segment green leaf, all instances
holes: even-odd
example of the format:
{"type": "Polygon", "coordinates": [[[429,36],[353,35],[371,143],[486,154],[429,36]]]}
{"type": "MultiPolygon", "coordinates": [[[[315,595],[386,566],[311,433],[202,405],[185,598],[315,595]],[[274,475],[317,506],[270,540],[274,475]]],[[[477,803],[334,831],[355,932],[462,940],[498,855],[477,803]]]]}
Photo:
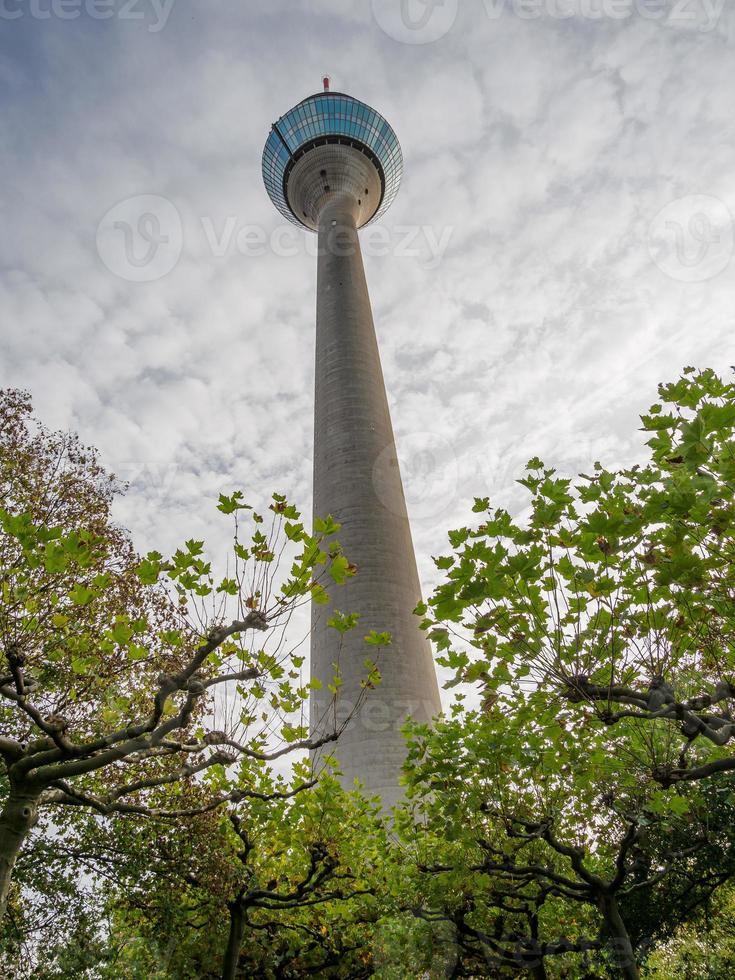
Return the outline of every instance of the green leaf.
{"type": "Polygon", "coordinates": [[[358,613],[351,613],[347,614],[335,611],[332,617],[327,620],[327,626],[342,634],[344,634],[356,627],[360,617],[358,613]]]}
{"type": "Polygon", "coordinates": [[[126,653],[127,659],[134,662],[142,660],[148,657],[149,652],[147,648],[143,646],[135,644],[130,644],[127,648],[126,653]]]}
{"type": "Polygon", "coordinates": [[[312,600],[316,605],[325,605],[329,604],[329,595],[322,585],[318,583],[312,583],[310,589],[312,600]]]}
{"type": "Polygon", "coordinates": [[[331,576],[335,583],[339,585],[343,584],[347,579],[355,574],[355,570],[346,557],[342,555],[338,555],[332,559],[329,570],[331,576]]]}
{"type": "Polygon", "coordinates": [[[368,645],[381,647],[390,645],[392,641],[391,633],[386,631],[380,632],[372,629],[364,638],[364,642],[368,645]]]}
{"type": "Polygon", "coordinates": [[[134,634],[133,629],[127,624],[123,622],[119,622],[114,625],[110,632],[113,639],[119,646],[126,646],[129,642],[134,634]]]}
{"type": "Polygon", "coordinates": [[[299,541],[303,539],[305,533],[303,525],[286,521],[284,528],[285,533],[288,539],[294,541],[299,541]]]}
{"type": "Polygon", "coordinates": [[[158,580],[161,570],[160,561],[152,559],[151,555],[149,555],[139,563],[136,568],[136,574],[142,584],[147,585],[154,584],[158,580]]]}
{"type": "Polygon", "coordinates": [[[340,530],[342,524],[336,523],[330,514],[324,519],[317,517],[314,520],[314,530],[315,534],[326,536],[336,533],[340,530]]]}
{"type": "Polygon", "coordinates": [[[243,502],[244,494],[240,491],[236,491],[229,497],[223,494],[219,494],[219,501],[217,509],[226,514],[231,514],[238,510],[243,509],[252,510],[251,507],[243,502]]]}
{"type": "Polygon", "coordinates": [[[84,606],[89,604],[94,599],[95,595],[94,591],[78,583],[69,591],[68,596],[75,605],[84,606]]]}

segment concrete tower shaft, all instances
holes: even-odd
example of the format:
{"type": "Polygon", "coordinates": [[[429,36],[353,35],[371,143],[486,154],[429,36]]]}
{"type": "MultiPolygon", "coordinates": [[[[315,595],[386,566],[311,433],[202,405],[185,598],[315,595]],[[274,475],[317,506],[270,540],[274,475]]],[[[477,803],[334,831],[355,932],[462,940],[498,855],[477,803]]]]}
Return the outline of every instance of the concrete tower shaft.
{"type": "Polygon", "coordinates": [[[407,715],[428,722],[441,708],[430,646],[413,613],[421,592],[357,230],[359,204],[346,194],[326,202],[319,215],[314,472],[314,515],[331,515],[343,525],[338,536],[348,558],[358,566],[358,575],[332,594],[334,608],[360,614],[359,627],[343,636],[326,624],[333,607],[313,606],[312,619],[312,674],[325,684],[311,702],[311,729],[315,736],[334,726],[326,685],[338,663],[343,681],[337,719],[348,716],[360,697],[365,657],[371,652],[362,639],[371,629],[391,632],[392,644],[377,658],[383,681],[365,700],[337,744],[336,753],[343,771],[343,784],[349,788],[358,777],[370,793],[379,793],[387,809],[401,797],[398,779],[406,751],[400,728],[407,715]]]}
{"type": "Polygon", "coordinates": [[[275,123],[262,158],[264,179],[273,202],[286,218],[318,233],[314,465],[314,515],[322,518],[331,515],[343,526],[337,535],[347,557],[358,567],[358,574],[333,592],[332,605],[312,607],[311,672],[324,686],[312,695],[310,707],[312,738],[333,730],[335,721],[351,717],[333,752],[339,760],[346,789],[358,778],[370,794],[379,794],[386,809],[400,798],[399,776],[406,748],[399,728],[408,715],[427,723],[442,709],[430,646],[412,611],[420,600],[420,586],[357,230],[384,212],[397,192],[402,166],[400,147],[391,126],[373,109],[343,94],[326,92],[303,101],[275,123]],[[372,652],[362,638],[372,629],[391,632],[392,643],[376,656],[383,679],[379,687],[361,701],[364,661],[372,652]],[[343,635],[326,625],[335,608],[361,615],[358,628],[343,635]],[[342,678],[336,710],[327,689],[337,664],[342,678]]]}

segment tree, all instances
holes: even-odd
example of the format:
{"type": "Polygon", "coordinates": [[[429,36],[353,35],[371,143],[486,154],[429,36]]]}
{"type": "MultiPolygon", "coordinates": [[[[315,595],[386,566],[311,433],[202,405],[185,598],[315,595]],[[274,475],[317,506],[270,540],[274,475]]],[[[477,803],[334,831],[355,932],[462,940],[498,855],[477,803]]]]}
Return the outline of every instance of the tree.
{"type": "Polygon", "coordinates": [[[98,961],[101,949],[97,940],[97,934],[104,919],[104,910],[79,863],[59,853],[59,842],[40,834],[31,834],[14,868],[14,887],[11,893],[5,918],[0,925],[0,975],[17,980],[24,980],[28,977],[83,977],[85,968],[98,961]]]}
{"type": "MultiPolygon", "coordinates": [[[[1,640],[7,665],[0,682],[5,804],[29,799],[40,815],[39,829],[25,837],[5,927],[8,956],[15,956],[61,895],[72,943],[52,940],[36,955],[40,976],[153,977],[439,976],[629,977],[711,976],[703,950],[682,948],[715,908],[724,918],[706,941],[723,965],[730,961],[731,882],[735,871],[733,572],[735,513],[735,389],[709,372],[686,371],[643,419],[651,453],[645,465],[567,480],[534,458],[520,481],[530,497],[518,518],[476,499],[476,524],[449,533],[452,553],[435,559],[446,578],[418,612],[453,676],[454,705],[434,729],[408,724],[407,803],[387,829],[368,803],[298,763],[286,776],[273,773],[273,759],[310,746],[302,709],[310,687],[299,677],[303,660],[283,637],[294,612],[354,571],[333,538],[339,527],[327,518],[308,536],[289,501],[274,494],[268,526],[237,494],[220,497],[219,508],[236,523],[230,573],[216,577],[199,542],[190,541],[169,560],[154,552],[141,560],[109,515],[114,488],[95,459],[76,442],[32,427],[26,398],[6,393],[0,455],[1,640]],[[481,688],[470,710],[464,706],[472,685],[481,688]]],[[[18,815],[6,806],[0,820],[9,865],[18,815]]],[[[354,616],[336,614],[334,629],[354,628],[354,616]]],[[[379,680],[369,665],[365,690],[379,680]]]]}
{"type": "MultiPolygon", "coordinates": [[[[303,659],[290,649],[283,634],[295,610],[307,600],[325,601],[324,578],[340,583],[351,571],[333,535],[339,528],[330,520],[322,522],[323,532],[308,536],[295,509],[282,495],[274,494],[269,525],[245,503],[241,492],[220,496],[219,509],[235,521],[232,574],[216,578],[201,542],[190,540],[168,560],[155,551],[140,560],[125,532],[114,525],[110,509],[118,486],[102,469],[96,453],[73,436],[48,432],[33,419],[28,396],[11,390],[0,394],[0,642],[6,667],[0,679],[0,753],[5,767],[0,780],[0,915],[5,909],[16,857],[41,814],[49,810],[54,826],[64,822],[63,808],[107,815],[114,813],[176,817],[264,796],[255,786],[263,763],[311,746],[302,713],[310,686],[299,679],[303,659]],[[176,805],[193,783],[207,791],[192,807],[176,805]],[[250,521],[248,538],[241,542],[242,515],[250,521]],[[281,563],[290,562],[290,572],[279,582],[281,563]],[[270,652],[256,637],[272,640],[270,652]],[[212,723],[219,715],[226,721],[221,728],[212,723]]],[[[264,794],[276,798],[298,792],[301,787],[264,794]]],[[[318,741],[321,745],[338,738],[336,729],[318,741]]]]}
{"type": "MultiPolygon", "coordinates": [[[[567,872],[583,878],[608,851],[606,891],[626,888],[618,872],[641,874],[640,853],[629,863],[622,849],[628,839],[628,858],[658,834],[658,868],[664,881],[691,858],[665,845],[660,831],[698,812],[703,827],[718,807],[717,786],[710,793],[695,784],[735,767],[735,758],[728,747],[733,735],[733,546],[735,474],[735,386],[723,383],[713,372],[688,369],[676,384],[659,386],[661,400],[643,419],[651,451],[649,464],[611,473],[599,464],[576,484],[532,458],[520,483],[531,496],[520,522],[485,498],[474,501],[480,524],[450,532],[451,554],[435,559],[446,578],[418,612],[442,653],[440,662],[454,670],[452,685],[480,683],[482,710],[457,723],[461,731],[491,729],[494,738],[479,739],[487,754],[477,756],[478,770],[486,772],[499,745],[496,718],[512,736],[502,741],[513,776],[509,792],[517,797],[490,805],[506,836],[557,855],[543,870],[558,875],[558,858],[565,858],[567,899],[579,889],[567,872]],[[600,814],[606,798],[623,824],[617,833],[600,814]],[[565,790],[555,805],[523,796],[565,790]],[[570,799],[576,795],[584,806],[570,822],[570,799]],[[690,793],[670,791],[692,783],[690,793]],[[569,845],[585,853],[564,852],[569,845]]],[[[615,915],[600,904],[608,933],[615,936],[615,915]]],[[[630,929],[616,937],[633,960],[630,929]]],[[[647,882],[633,880],[634,891],[656,886],[656,873],[647,882]]],[[[703,835],[700,845],[713,861],[712,841],[703,835]]],[[[620,964],[635,977],[636,963],[620,964]]],[[[541,883],[535,861],[534,889],[541,883]]]]}
{"type": "Polygon", "coordinates": [[[549,696],[580,707],[579,722],[591,713],[604,725],[645,722],[645,762],[653,779],[664,787],[735,769],[735,755],[727,748],[735,733],[732,711],[735,702],[733,638],[735,583],[732,560],[735,542],[735,385],[723,383],[711,370],[696,373],[689,367],[677,383],[659,386],[660,399],[642,419],[652,456],[646,465],[613,472],[595,463],[595,474],[574,485],[534,458],[520,482],[530,493],[530,516],[524,527],[515,523],[504,509],[491,510],[488,500],[476,500],[475,511],[488,515],[476,529],[463,528],[450,534],[455,554],[437,560],[448,576],[433,598],[427,624],[445,652],[450,648],[450,630],[462,621],[472,632],[472,656],[465,651],[447,653],[443,661],[456,669],[456,680],[483,681],[489,690],[506,683],[541,683],[549,696]]]}
{"type": "MultiPolygon", "coordinates": [[[[221,980],[236,980],[245,930],[264,932],[270,940],[284,927],[284,913],[310,911],[328,905],[332,908],[376,893],[376,882],[365,880],[356,869],[365,864],[368,854],[355,851],[357,840],[366,845],[364,819],[375,821],[375,811],[363,800],[350,801],[334,786],[323,780],[318,792],[298,797],[275,816],[270,813],[266,830],[270,834],[266,843],[262,828],[246,828],[237,814],[229,813],[229,822],[238,840],[239,879],[227,904],[230,926],[221,980]],[[280,831],[276,836],[272,832],[276,825],[280,831]]],[[[304,967],[311,959],[310,970],[326,976],[330,967],[343,963],[346,950],[342,947],[336,960],[330,946],[329,931],[320,926],[312,914],[287,921],[287,928],[301,930],[302,936],[291,962],[300,959],[304,967]]]]}
{"type": "MultiPolygon", "coordinates": [[[[342,790],[334,777],[324,775],[315,788],[291,797],[251,802],[242,818],[235,808],[223,808],[188,818],[184,835],[169,823],[117,816],[88,840],[84,856],[93,870],[103,861],[106,872],[101,898],[112,924],[105,942],[98,950],[98,967],[104,974],[107,962],[112,976],[153,976],[158,971],[178,977],[293,976],[359,976],[370,960],[370,924],[376,917],[387,833],[374,804],[342,790]]],[[[305,776],[297,772],[292,779],[301,781],[305,776]]]]}
{"type": "Polygon", "coordinates": [[[722,977],[731,976],[735,967],[735,891],[731,885],[719,892],[710,905],[686,923],[669,939],[654,950],[647,963],[647,975],[654,980],[678,980],[681,976],[691,980],[718,980],[722,977]]]}
{"type": "Polygon", "coordinates": [[[594,750],[586,737],[576,738],[562,715],[554,723],[567,730],[564,737],[534,720],[524,706],[506,704],[489,712],[461,712],[430,730],[415,727],[407,767],[411,806],[400,825],[413,868],[405,889],[416,915],[450,927],[460,966],[471,974],[484,968],[501,977],[527,971],[535,977],[546,977],[549,961],[562,960],[567,971],[587,961],[626,977],[638,977],[638,966],[656,940],[669,934],[735,873],[735,831],[730,788],[724,796],[711,787],[710,798],[691,788],[684,795],[669,796],[614,761],[626,751],[620,735],[603,732],[594,750]],[[601,737],[607,739],[607,760],[589,764],[588,756],[599,749],[601,737]]]}

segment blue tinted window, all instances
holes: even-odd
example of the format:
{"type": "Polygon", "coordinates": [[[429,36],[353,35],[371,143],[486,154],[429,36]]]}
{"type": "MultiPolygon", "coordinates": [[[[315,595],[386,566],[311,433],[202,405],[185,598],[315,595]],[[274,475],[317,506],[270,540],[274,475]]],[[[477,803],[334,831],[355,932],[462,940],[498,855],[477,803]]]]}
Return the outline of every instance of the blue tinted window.
{"type": "MultiPolygon", "coordinates": [[[[346,96],[330,94],[313,96],[287,112],[277,123],[282,137],[292,154],[313,138],[331,133],[358,140],[375,153],[383,168],[385,181],[385,192],[381,206],[373,220],[381,215],[392,202],[398,189],[402,173],[402,157],[397,137],[388,123],[375,110],[356,100],[346,96]]],[[[286,147],[273,129],[263,150],[263,176],[269,195],[280,212],[289,220],[299,223],[291,213],[283,195],[283,177],[290,158],[286,147]]]]}

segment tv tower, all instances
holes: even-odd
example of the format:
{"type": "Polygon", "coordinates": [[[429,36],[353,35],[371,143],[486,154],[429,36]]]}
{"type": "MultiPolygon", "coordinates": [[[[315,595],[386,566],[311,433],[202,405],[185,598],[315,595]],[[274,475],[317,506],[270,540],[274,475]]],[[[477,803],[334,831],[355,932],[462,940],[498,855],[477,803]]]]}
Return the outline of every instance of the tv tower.
{"type": "Polygon", "coordinates": [[[369,795],[379,794],[386,809],[402,797],[398,779],[406,751],[400,728],[407,715],[426,723],[442,709],[430,646],[412,610],[422,598],[357,230],[384,214],[397,194],[402,174],[402,155],[398,139],[388,122],[371,107],[347,95],[331,91],[326,77],[323,91],[303,100],[274,123],[263,152],[263,178],[270,198],[284,218],[318,234],[313,509],[314,516],[331,516],[342,525],[338,537],[349,560],[357,565],[358,574],[337,591],[336,608],[361,615],[357,629],[342,635],[326,624],[335,606],[312,605],[311,676],[323,682],[323,690],[312,692],[310,707],[311,736],[315,738],[332,728],[327,688],[338,662],[342,680],[338,701],[344,717],[359,700],[365,660],[371,652],[362,639],[370,630],[389,631],[393,640],[377,659],[383,682],[366,698],[335,745],[327,748],[339,759],[344,787],[350,789],[358,777],[369,795]]]}

